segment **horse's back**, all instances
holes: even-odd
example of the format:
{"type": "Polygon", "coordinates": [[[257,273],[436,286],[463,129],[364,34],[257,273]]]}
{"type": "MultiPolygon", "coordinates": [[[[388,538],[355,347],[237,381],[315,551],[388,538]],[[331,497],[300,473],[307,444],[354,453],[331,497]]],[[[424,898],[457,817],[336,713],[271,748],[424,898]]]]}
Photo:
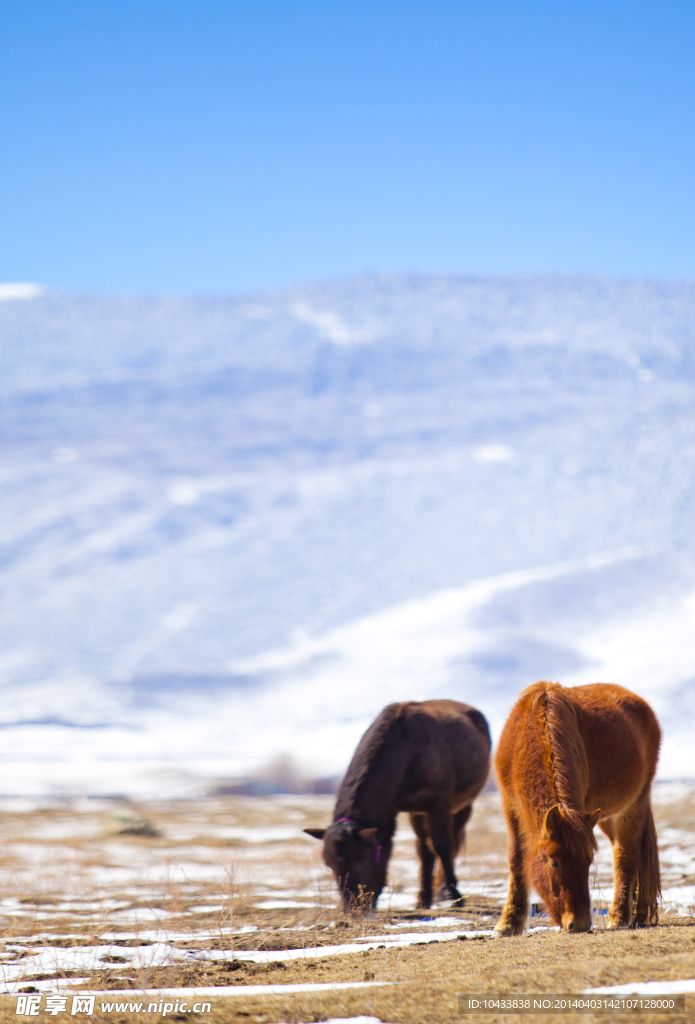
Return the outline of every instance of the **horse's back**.
{"type": "Polygon", "coordinates": [[[573,688],[567,691],[576,711],[578,728],[585,746],[589,771],[589,800],[608,812],[611,800],[615,805],[631,802],[631,798],[648,791],[656,771],[661,737],[660,727],[653,711],[648,703],[636,694],[616,684],[594,684],[573,688]]]}
{"type": "Polygon", "coordinates": [[[573,763],[577,780],[581,779],[585,802],[593,807],[624,806],[648,790],[655,773],[660,743],[660,728],[649,704],[633,692],[615,684],[601,683],[565,688],[557,684],[540,682],[522,692],[505,725],[497,752],[496,765],[499,782],[507,800],[523,800],[522,793],[531,791],[543,781],[548,766],[547,727],[541,723],[540,705],[545,701],[543,714],[547,714],[548,702],[569,711],[568,718],[577,724],[566,731],[567,741],[551,755],[573,763]]]}
{"type": "Polygon", "coordinates": [[[626,721],[646,735],[654,733],[660,735],[660,731],[656,717],[650,705],[638,695],[624,687],[611,683],[596,683],[574,687],[563,688],[563,693],[577,708],[581,709],[595,721],[605,721],[611,724],[618,720],[626,721]]]}
{"type": "Polygon", "coordinates": [[[466,704],[446,699],[418,702],[408,702],[402,706],[401,719],[404,737],[410,748],[410,768],[400,795],[403,799],[405,792],[425,791],[458,793],[466,801],[473,798],[482,788],[488,776],[491,741],[488,725],[482,713],[466,704]]]}
{"type": "Polygon", "coordinates": [[[402,709],[414,717],[418,717],[435,722],[442,726],[462,729],[468,731],[471,724],[479,732],[490,747],[491,741],[488,723],[483,714],[477,709],[465,703],[447,699],[434,699],[421,702],[407,702],[402,709]]]}
{"type": "Polygon", "coordinates": [[[421,702],[408,702],[402,706],[402,713],[409,725],[412,735],[426,742],[448,742],[454,745],[463,744],[485,750],[489,757],[491,739],[487,721],[480,711],[464,703],[446,699],[435,699],[421,702]]]}

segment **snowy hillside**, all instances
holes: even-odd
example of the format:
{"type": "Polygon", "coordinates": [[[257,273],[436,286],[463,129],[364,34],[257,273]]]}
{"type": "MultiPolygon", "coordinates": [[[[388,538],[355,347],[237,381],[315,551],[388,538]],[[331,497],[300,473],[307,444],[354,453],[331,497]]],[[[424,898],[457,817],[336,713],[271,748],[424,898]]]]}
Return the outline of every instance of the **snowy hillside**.
{"type": "Polygon", "coordinates": [[[448,694],[479,705],[498,731],[516,691],[541,676],[569,683],[611,678],[652,698],[667,731],[661,774],[694,776],[689,747],[695,679],[695,284],[560,278],[441,277],[375,277],[229,299],[139,299],[28,293],[0,302],[0,673],[4,792],[37,792],[55,787],[100,792],[173,792],[243,775],[288,752],[315,774],[339,774],[367,721],[389,700],[448,694]]]}

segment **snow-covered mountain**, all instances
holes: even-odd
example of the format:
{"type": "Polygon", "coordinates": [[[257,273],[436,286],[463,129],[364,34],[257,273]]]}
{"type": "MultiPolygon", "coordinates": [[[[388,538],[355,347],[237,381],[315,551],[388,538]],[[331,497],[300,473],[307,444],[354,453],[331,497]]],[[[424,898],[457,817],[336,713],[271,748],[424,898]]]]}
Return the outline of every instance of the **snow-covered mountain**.
{"type": "Polygon", "coordinates": [[[0,671],[4,790],[168,791],[244,774],[286,751],[319,775],[340,772],[368,720],[389,700],[446,695],[477,703],[498,730],[517,691],[541,676],[572,683],[611,678],[652,698],[665,726],[662,774],[695,775],[689,744],[695,684],[695,284],[542,277],[391,276],[366,278],[229,299],[126,298],[9,291],[0,303],[0,671]]]}

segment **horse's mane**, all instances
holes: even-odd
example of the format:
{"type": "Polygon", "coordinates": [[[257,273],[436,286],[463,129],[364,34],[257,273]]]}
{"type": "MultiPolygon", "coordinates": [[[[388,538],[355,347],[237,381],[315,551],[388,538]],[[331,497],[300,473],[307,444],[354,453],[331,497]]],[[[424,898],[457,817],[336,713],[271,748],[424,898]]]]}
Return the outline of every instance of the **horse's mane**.
{"type": "Polygon", "coordinates": [[[335,818],[347,814],[352,810],[358,795],[359,788],[364,781],[377,754],[382,748],[391,728],[400,716],[405,706],[403,703],[394,703],[385,707],[361,738],[345,775],[340,785],[335,810],[335,818]]]}
{"type": "Polygon", "coordinates": [[[529,688],[526,692],[536,691],[531,702],[532,710],[536,713],[543,745],[543,761],[551,791],[562,812],[562,836],[566,845],[584,853],[591,859],[598,846],[592,827],[588,821],[583,797],[588,776],[588,765],[585,748],[579,731],[574,705],[564,688],[560,684],[543,681],[529,688]]]}

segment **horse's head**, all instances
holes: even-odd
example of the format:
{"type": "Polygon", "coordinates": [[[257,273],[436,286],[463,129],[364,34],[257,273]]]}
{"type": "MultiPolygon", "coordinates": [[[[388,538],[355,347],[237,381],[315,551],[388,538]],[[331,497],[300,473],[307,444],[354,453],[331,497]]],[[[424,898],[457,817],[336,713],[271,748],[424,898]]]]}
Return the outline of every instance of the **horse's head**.
{"type": "Polygon", "coordinates": [[[346,909],[368,909],[374,906],[384,886],[391,842],[379,842],[378,829],[364,826],[348,817],[334,822],[326,829],[304,829],[307,833],[323,841],[323,857],[326,864],[334,872],[346,909]]]}
{"type": "Polygon", "coordinates": [[[585,932],[591,929],[591,905],[589,887],[589,871],[597,845],[593,832],[594,827],[601,815],[599,809],[592,814],[580,814],[554,805],[547,811],[532,860],[531,873],[533,883],[553,921],[569,932],[585,932]]]}

